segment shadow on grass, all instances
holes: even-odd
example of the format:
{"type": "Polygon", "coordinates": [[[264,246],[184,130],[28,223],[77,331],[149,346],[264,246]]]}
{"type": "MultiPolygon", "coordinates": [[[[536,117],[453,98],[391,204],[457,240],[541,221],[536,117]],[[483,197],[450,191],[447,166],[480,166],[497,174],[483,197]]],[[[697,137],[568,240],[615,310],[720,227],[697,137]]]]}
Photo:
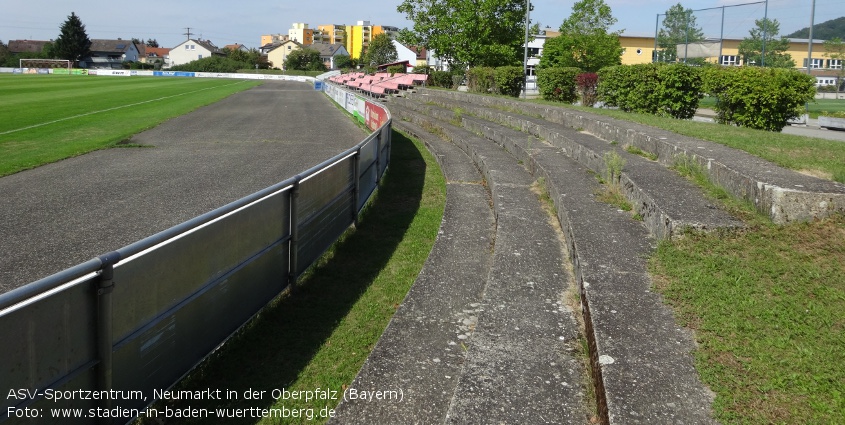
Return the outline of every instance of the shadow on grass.
{"type": "MultiPolygon", "coordinates": [[[[426,162],[415,145],[401,134],[394,132],[390,168],[375,199],[367,208],[356,230],[350,232],[336,244],[325,259],[298,287],[293,295],[281,297],[176,386],[174,390],[200,391],[220,389],[222,394],[234,390],[238,395],[237,400],[172,400],[154,405],[161,413],[166,406],[172,409],[198,408],[203,409],[231,409],[270,408],[275,402],[270,393],[274,389],[288,388],[304,370],[376,277],[389,263],[420,208],[425,180],[426,162]],[[267,391],[259,400],[243,398],[247,390],[267,391]]],[[[185,420],[143,418],[139,423],[207,423],[213,416],[203,419],[185,420]]],[[[218,419],[214,423],[255,423],[260,416],[218,419]]]]}

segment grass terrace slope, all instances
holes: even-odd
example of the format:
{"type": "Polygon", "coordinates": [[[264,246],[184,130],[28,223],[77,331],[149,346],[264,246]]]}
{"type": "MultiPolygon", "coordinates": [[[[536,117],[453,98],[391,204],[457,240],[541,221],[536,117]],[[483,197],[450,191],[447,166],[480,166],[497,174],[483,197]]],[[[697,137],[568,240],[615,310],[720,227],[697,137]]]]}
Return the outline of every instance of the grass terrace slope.
{"type": "Polygon", "coordinates": [[[0,75],[0,141],[0,177],[95,150],[114,146],[134,134],[197,108],[220,100],[232,94],[262,84],[256,81],[185,78],[134,78],[38,75],[0,75]]]}

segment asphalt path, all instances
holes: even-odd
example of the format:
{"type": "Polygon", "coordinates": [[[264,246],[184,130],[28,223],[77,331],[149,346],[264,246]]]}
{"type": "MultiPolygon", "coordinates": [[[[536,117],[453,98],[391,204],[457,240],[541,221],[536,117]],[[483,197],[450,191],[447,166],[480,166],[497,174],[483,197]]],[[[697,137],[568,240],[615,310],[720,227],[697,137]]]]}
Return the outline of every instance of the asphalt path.
{"type": "Polygon", "coordinates": [[[367,134],[325,96],[303,83],[268,81],[261,85],[169,121],[133,137],[131,143],[149,146],[101,150],[0,178],[0,292],[4,292],[142,239],[291,177],[353,146],[365,138],[367,134]]]}

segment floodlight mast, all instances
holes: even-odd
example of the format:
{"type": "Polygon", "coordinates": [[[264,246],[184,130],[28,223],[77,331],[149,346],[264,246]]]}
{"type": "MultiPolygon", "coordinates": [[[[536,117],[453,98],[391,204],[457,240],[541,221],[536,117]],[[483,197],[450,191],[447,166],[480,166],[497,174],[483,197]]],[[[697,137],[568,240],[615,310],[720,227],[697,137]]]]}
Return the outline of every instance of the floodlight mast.
{"type": "Polygon", "coordinates": [[[530,11],[530,0],[526,0],[525,23],[525,31],[524,52],[523,89],[523,98],[527,100],[527,76],[528,78],[527,69],[528,51],[529,33],[530,11]]]}

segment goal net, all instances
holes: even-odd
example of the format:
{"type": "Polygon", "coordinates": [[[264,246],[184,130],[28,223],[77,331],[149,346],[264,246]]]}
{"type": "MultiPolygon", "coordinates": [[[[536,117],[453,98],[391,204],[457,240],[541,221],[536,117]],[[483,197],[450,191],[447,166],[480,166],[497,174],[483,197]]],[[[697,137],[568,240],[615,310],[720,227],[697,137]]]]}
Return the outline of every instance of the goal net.
{"type": "Polygon", "coordinates": [[[19,59],[19,64],[20,68],[54,69],[63,69],[70,72],[72,68],[72,61],[59,59],[36,59],[19,59]]]}

